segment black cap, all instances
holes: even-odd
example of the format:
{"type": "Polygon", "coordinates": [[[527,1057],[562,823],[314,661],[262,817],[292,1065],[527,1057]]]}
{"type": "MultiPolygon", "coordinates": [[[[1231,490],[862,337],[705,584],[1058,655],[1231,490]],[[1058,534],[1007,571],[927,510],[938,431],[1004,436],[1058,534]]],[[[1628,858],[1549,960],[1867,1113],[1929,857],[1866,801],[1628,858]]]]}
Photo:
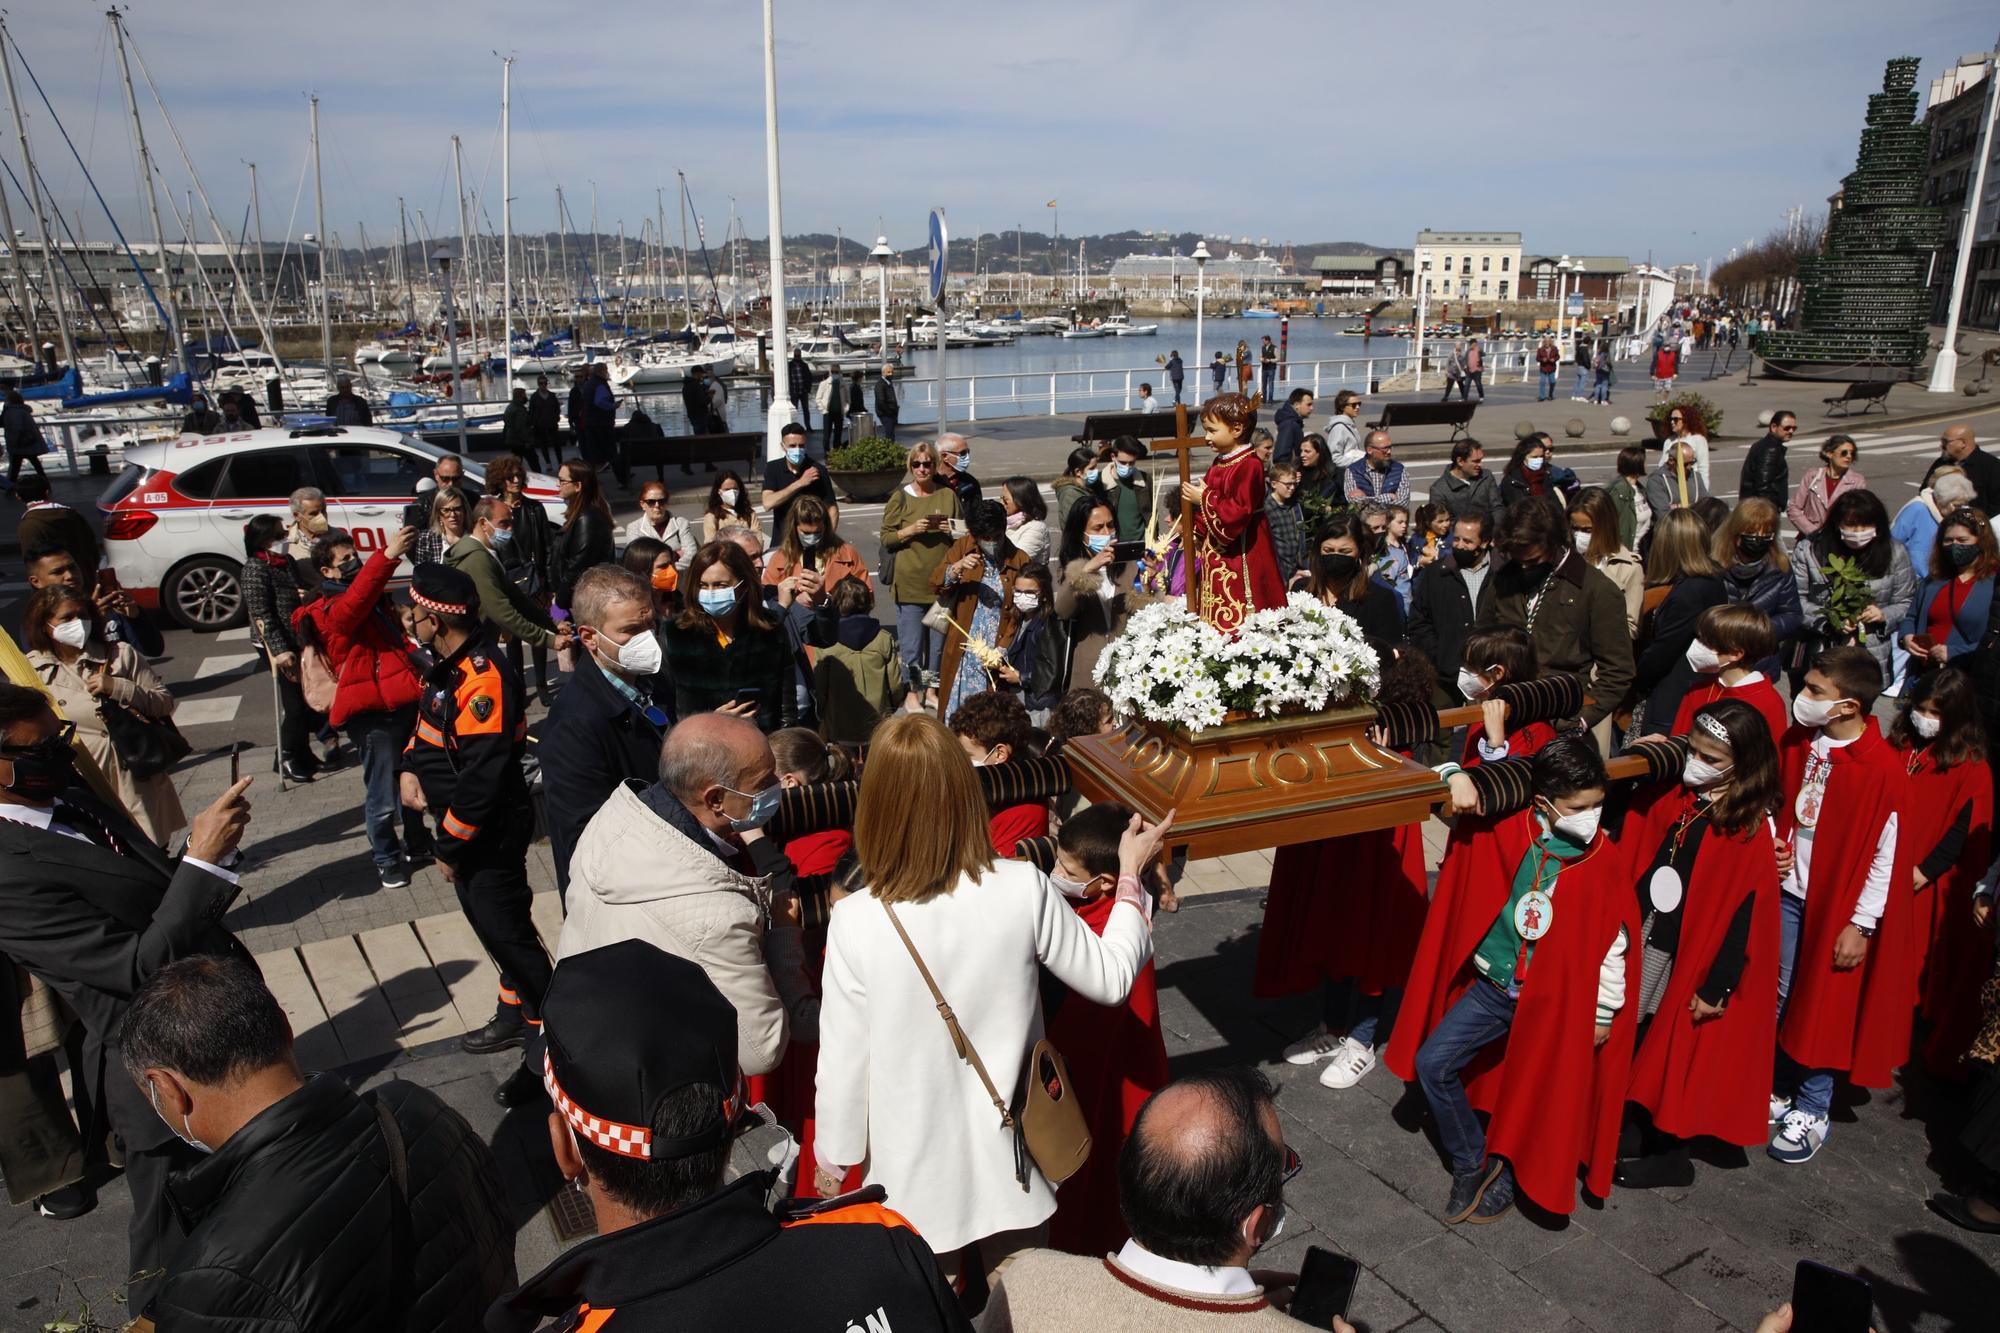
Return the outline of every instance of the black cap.
{"type": "Polygon", "coordinates": [[[477,615],[479,605],[476,587],[470,575],[441,563],[426,563],[417,566],[411,581],[412,602],[422,608],[438,613],[463,616],[477,615]]]}
{"type": "Polygon", "coordinates": [[[741,1107],[736,1011],[699,965],[640,940],[627,940],[562,959],[541,1004],[546,1047],[544,1079],[552,1101],[578,1135],[602,1149],[646,1160],[687,1156],[724,1143],[741,1107]],[[709,1083],[726,1090],[711,1128],[669,1141],[654,1140],[650,1128],[662,1097],[694,1083],[709,1083]]]}

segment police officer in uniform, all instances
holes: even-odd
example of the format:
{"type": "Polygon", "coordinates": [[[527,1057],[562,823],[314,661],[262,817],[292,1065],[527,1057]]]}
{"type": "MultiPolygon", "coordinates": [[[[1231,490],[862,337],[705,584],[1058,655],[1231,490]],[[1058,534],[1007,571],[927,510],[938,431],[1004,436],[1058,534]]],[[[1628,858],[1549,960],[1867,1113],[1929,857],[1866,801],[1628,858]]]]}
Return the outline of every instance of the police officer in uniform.
{"type": "MultiPolygon", "coordinates": [[[[467,574],[443,564],[419,565],[412,580],[412,632],[439,660],[425,676],[414,731],[406,751],[405,803],[429,811],[437,830],[435,856],[454,883],[463,913],[500,973],[500,1003],[490,1024],[460,1040],[465,1051],[483,1054],[526,1044],[552,974],[552,964],[533,923],[525,858],[534,823],[522,762],[526,733],[521,682],[510,662],[496,651],[480,615],[474,582],[467,574]]],[[[538,1073],[525,1065],[495,1093],[502,1106],[527,1105],[541,1095],[538,1073]]]]}
{"type": "Polygon", "coordinates": [[[883,1205],[879,1186],[831,1200],[786,1198],[758,1153],[730,1150],[743,1116],[735,1011],[698,964],[630,939],[565,958],[545,998],[543,1075],[552,1104],[549,1129],[557,1166],[593,1203],[601,1235],[570,1249],[487,1313],[488,1333],[549,1327],[569,1333],[639,1333],[741,1327],[768,1333],[835,1333],[849,1327],[916,1331],[972,1328],[928,1248],[906,1221],[883,1205]]]}

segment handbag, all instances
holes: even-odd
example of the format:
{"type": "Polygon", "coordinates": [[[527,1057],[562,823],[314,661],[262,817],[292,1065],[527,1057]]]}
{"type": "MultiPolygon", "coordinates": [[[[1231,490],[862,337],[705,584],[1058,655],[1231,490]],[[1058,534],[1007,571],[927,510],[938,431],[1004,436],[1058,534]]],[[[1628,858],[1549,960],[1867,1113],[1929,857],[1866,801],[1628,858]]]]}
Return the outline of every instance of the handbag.
{"type": "Polygon", "coordinates": [[[950,1034],[955,1050],[974,1070],[1001,1117],[1002,1127],[1013,1129],[1016,1143],[1016,1177],[1025,1193],[1029,1186],[1025,1157],[1031,1159],[1052,1185],[1059,1185],[1082,1168],[1093,1142],[1062,1055],[1045,1037],[1036,1042],[1030,1053],[1021,1108],[1017,1115],[1000,1096],[977,1053],[890,904],[884,902],[884,909],[921,975],[950,1034]]]}
{"type": "Polygon", "coordinates": [[[136,779],[145,780],[163,773],[191,752],[191,745],[170,719],[150,719],[108,697],[98,700],[98,709],[113,748],[126,770],[136,779]]]}

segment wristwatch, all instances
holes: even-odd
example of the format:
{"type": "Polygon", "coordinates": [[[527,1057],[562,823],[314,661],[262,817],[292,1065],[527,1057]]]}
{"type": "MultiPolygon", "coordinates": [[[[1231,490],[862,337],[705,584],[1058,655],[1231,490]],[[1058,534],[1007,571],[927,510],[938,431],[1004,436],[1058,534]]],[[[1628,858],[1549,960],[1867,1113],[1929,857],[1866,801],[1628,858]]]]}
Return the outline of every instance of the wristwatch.
{"type": "Polygon", "coordinates": [[[1857,923],[1851,923],[1858,932],[1866,939],[1872,939],[1876,935],[1877,927],[1873,926],[1863,926],[1857,923]]]}

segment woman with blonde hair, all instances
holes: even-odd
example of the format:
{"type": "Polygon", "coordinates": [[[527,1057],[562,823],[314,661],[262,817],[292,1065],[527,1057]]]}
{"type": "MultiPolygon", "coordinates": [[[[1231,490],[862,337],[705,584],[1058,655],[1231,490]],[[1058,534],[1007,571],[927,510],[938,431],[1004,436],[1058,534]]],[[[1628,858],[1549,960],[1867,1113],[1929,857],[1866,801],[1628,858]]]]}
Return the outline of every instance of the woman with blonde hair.
{"type": "Polygon", "coordinates": [[[438,487],[433,494],[430,507],[430,525],[417,537],[411,558],[414,565],[442,563],[451,548],[470,531],[470,498],[456,486],[438,487]]]}
{"type": "Polygon", "coordinates": [[[1619,509],[1608,490],[1600,487],[1585,487],[1569,501],[1568,516],[1576,551],[1594,568],[1605,574],[1624,595],[1628,633],[1637,635],[1645,591],[1645,571],[1639,556],[1622,541],[1619,509]]]}
{"type": "Polygon", "coordinates": [[[1635,652],[1635,697],[1643,702],[1635,713],[1635,724],[1654,718],[1659,725],[1644,727],[1633,735],[1659,729],[1672,721],[1693,674],[1685,659],[1702,611],[1726,601],[1722,568],[1711,555],[1709,533],[1699,517],[1690,509],[1672,509],[1660,516],[1654,527],[1646,561],[1648,617],[1635,652]]]}
{"type": "Polygon", "coordinates": [[[932,1248],[952,1281],[973,1261],[989,1273],[1012,1254],[1040,1243],[1056,1204],[1053,1187],[1001,1116],[980,1077],[961,1055],[924,975],[925,968],[1001,1098],[1012,1105],[1025,1079],[1047,1075],[1025,1065],[1045,1026],[1036,983],[1042,966],[1089,1004],[1122,1005],[1153,947],[1140,877],[1173,821],[1148,826],[1135,815],[1120,841],[1117,901],[1100,938],[1068,904],[1056,884],[1029,863],[994,858],[984,795],[971,761],[949,729],[930,716],[904,713],[875,731],[854,814],[855,848],[868,888],[838,903],[831,914],[824,972],[816,1098],[816,1163],[820,1193],[831,1195],[858,1164],[866,1184],[880,1184],[932,1248]]]}
{"type": "Polygon", "coordinates": [[[1825,525],[1835,502],[1848,492],[1867,489],[1867,481],[1856,465],[1858,458],[1858,446],[1852,436],[1834,433],[1818,450],[1822,465],[1806,472],[1787,507],[1787,516],[1802,538],[1816,537],[1825,525]]]}
{"type": "MultiPolygon", "coordinates": [[[[1711,556],[1722,569],[1727,602],[1754,606],[1768,617],[1773,637],[1780,647],[1796,636],[1804,624],[1804,610],[1788,556],[1777,538],[1779,517],[1776,505],[1760,496],[1741,499],[1712,539],[1711,556]]],[[[1774,680],[1779,670],[1779,652],[1774,650],[1769,656],[1748,665],[1774,680]]]]}
{"type": "Polygon", "coordinates": [[[897,606],[896,631],[902,664],[912,686],[918,686],[923,669],[938,670],[943,652],[943,630],[927,628],[923,620],[937,601],[931,578],[955,540],[953,524],[962,517],[956,491],[939,483],[936,448],[930,441],[919,441],[907,454],[908,478],[889,498],[883,512],[880,541],[893,576],[888,580],[897,606]]]}

